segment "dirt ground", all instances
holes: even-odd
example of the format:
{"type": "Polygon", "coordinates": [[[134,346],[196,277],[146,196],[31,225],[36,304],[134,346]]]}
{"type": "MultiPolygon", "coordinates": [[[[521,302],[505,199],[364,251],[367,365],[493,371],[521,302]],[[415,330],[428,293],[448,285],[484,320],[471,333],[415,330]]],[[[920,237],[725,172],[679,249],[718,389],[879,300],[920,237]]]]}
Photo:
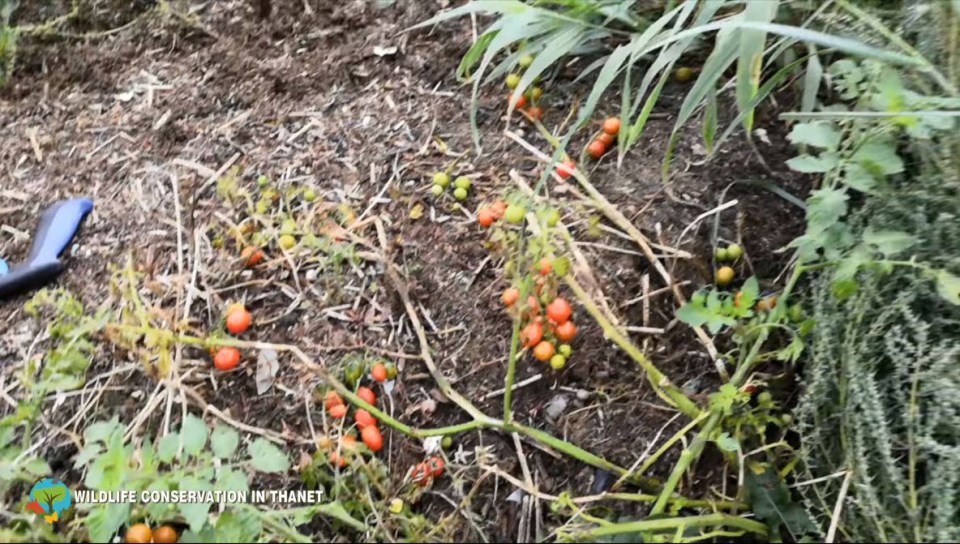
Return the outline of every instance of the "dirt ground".
{"type": "MultiPolygon", "coordinates": [[[[541,169],[531,156],[502,135],[504,107],[500,89],[485,90],[478,119],[484,135],[484,155],[474,155],[468,119],[470,95],[453,74],[473,35],[469,19],[408,33],[402,31],[448,5],[449,1],[311,2],[277,1],[272,19],[258,22],[249,3],[233,1],[176,4],[188,17],[154,13],[150,2],[136,2],[132,10],[94,13],[74,32],[121,30],[93,39],[50,38],[22,43],[16,75],[0,93],[0,253],[13,262],[27,251],[38,211],[57,199],[87,194],[96,204],[72,252],[69,269],[58,282],[94,308],[107,299],[111,270],[131,257],[166,301],[193,284],[191,319],[198,328],[217,328],[225,301],[244,299],[256,317],[256,339],[301,345],[313,358],[333,364],[350,348],[404,354],[392,412],[410,425],[431,427],[467,421],[468,416],[439,395],[419,358],[419,345],[397,296],[386,284],[382,266],[368,262],[347,273],[342,291],[276,263],[266,271],[237,271],[211,243],[210,229],[226,213],[212,181],[223,167],[241,166],[241,182],[252,187],[261,173],[284,184],[312,184],[324,200],[383,218],[393,255],[427,321],[427,335],[437,363],[456,389],[491,416],[501,416],[503,379],[512,326],[498,301],[505,284],[498,259],[484,248],[485,235],[467,214],[429,196],[429,176],[450,161],[432,143],[441,138],[453,153],[468,152],[459,170],[472,173],[475,188],[465,207],[469,210],[512,187],[510,169],[535,182],[541,169]],[[431,415],[419,408],[430,398],[441,402],[431,415]],[[414,220],[410,211],[424,205],[424,216],[414,220]],[[348,311],[327,311],[346,302],[348,311]]],[[[730,199],[740,199],[740,215],[722,213],[721,238],[742,241],[759,277],[774,279],[786,263],[774,252],[800,231],[803,212],[763,189],[732,182],[769,181],[802,195],[805,181],[785,173],[784,149],[756,137],[754,151],[736,136],[709,163],[694,127],[679,144],[674,179],[666,191],[660,180],[660,163],[684,88],[673,83],[643,137],[618,170],[613,154],[589,169],[596,186],[653,241],[692,253],[693,258],[664,260],[687,294],[711,280],[710,218],[678,240],[680,233],[699,215],[730,199]]],[[[515,419],[629,467],[658,436],[682,425],[648,387],[640,371],[583,313],[575,356],[561,373],[524,360],[516,380],[542,375],[515,394],[515,419]],[[563,415],[551,421],[544,407],[561,395],[569,404],[563,415]]],[[[623,323],[668,329],[662,334],[631,334],[658,367],[690,391],[704,391],[717,382],[714,365],[688,327],[674,322],[675,302],[663,294],[653,299],[647,320],[637,302],[644,274],[654,290],[664,285],[632,243],[606,231],[591,237],[587,214],[570,207],[565,217],[623,323]]],[[[213,380],[205,352],[185,350],[180,364],[207,402],[242,422],[290,437],[290,451],[313,452],[304,401],[318,384],[291,366],[282,368],[273,388],[258,396],[252,367],[213,380]]],[[[590,494],[595,478],[594,468],[527,444],[524,451],[544,493],[590,494]]],[[[43,324],[24,317],[23,297],[0,304],[0,373],[11,374],[40,349],[33,343],[43,324]]],[[[156,381],[135,369],[109,380],[112,387],[72,429],[118,413],[127,422],[142,411],[156,381]]],[[[518,505],[493,496],[492,482],[480,507],[489,537],[516,539],[518,505]]],[[[564,73],[547,82],[545,126],[555,128],[589,89],[570,85],[564,73]]],[[[511,437],[485,431],[459,437],[463,448],[491,444],[503,471],[522,477],[511,437]]],[[[420,445],[394,433],[385,456],[397,475],[422,457],[420,445]]],[[[721,477],[704,461],[685,493],[705,496],[721,477]]],[[[88,375],[96,376],[128,361],[124,352],[103,348],[88,375]]],[[[783,142],[781,124],[761,114],[757,122],[773,142],[783,142]]],[[[510,126],[545,151],[546,143],[515,116],[510,126]]],[[[76,449],[68,439],[59,445],[60,470],[67,471],[76,449]]],[[[449,502],[427,500],[422,507],[430,516],[451,510],[449,502]]],[[[617,113],[620,100],[612,95],[596,116],[617,113]]],[[[143,430],[155,431],[160,415],[150,417],[143,430]]]]}

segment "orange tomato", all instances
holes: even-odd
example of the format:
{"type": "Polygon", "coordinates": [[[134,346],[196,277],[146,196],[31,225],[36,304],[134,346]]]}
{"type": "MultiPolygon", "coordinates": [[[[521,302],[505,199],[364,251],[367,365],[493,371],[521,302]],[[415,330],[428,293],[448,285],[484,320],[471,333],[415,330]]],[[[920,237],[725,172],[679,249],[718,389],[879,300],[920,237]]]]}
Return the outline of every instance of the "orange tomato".
{"type": "Polygon", "coordinates": [[[542,118],[543,112],[542,108],[537,106],[532,106],[525,111],[532,118],[538,120],[542,118]]]}
{"type": "Polygon", "coordinates": [[[225,371],[231,370],[239,364],[240,358],[240,353],[238,349],[231,347],[224,347],[219,349],[219,350],[214,358],[214,365],[218,370],[225,371]]]}
{"type": "Polygon", "coordinates": [[[507,208],[506,202],[499,200],[492,205],[491,208],[495,215],[495,218],[498,219],[502,218],[507,208]]]}
{"type": "Polygon", "coordinates": [[[416,483],[421,486],[425,486],[432,478],[432,472],[431,468],[427,462],[421,462],[414,467],[411,478],[416,483]]]}
{"type": "Polygon", "coordinates": [[[348,465],[346,458],[340,454],[336,451],[331,451],[328,455],[328,459],[331,464],[340,468],[344,468],[348,465]]]}
{"type": "Polygon", "coordinates": [[[519,298],[520,294],[518,289],[513,287],[505,289],[501,296],[501,300],[504,305],[508,307],[512,306],[516,303],[519,298]]]}
{"type": "Polygon", "coordinates": [[[343,400],[337,392],[333,390],[329,390],[325,395],[324,406],[329,410],[332,406],[339,405],[343,405],[343,400]]]}
{"type": "Polygon", "coordinates": [[[569,320],[572,315],[572,307],[565,299],[558,297],[548,304],[546,311],[548,319],[559,325],[569,320]]]}
{"type": "Polygon", "coordinates": [[[355,419],[359,428],[362,430],[370,426],[377,426],[377,420],[367,411],[363,409],[358,409],[355,414],[355,419]]]}
{"type": "Polygon", "coordinates": [[[330,416],[336,419],[340,419],[346,416],[347,410],[346,406],[342,404],[338,404],[330,407],[328,409],[330,416]]]}
{"type": "Polygon", "coordinates": [[[527,301],[527,309],[531,316],[535,316],[539,315],[540,311],[540,304],[536,297],[532,295],[529,295],[527,301]]]}
{"type": "Polygon", "coordinates": [[[366,402],[371,405],[375,405],[377,397],[373,390],[367,387],[360,387],[357,391],[356,395],[366,402]]]}
{"type": "Polygon", "coordinates": [[[382,363],[378,363],[371,369],[371,375],[374,380],[378,382],[382,382],[386,381],[388,377],[388,373],[386,367],[382,363]]]}
{"type": "Polygon", "coordinates": [[[608,134],[612,135],[616,135],[620,132],[621,124],[620,119],[615,117],[610,117],[604,121],[603,126],[603,131],[608,134]]]}
{"type": "Polygon", "coordinates": [[[234,335],[239,335],[246,331],[250,326],[252,322],[252,314],[244,308],[238,307],[229,312],[226,321],[226,327],[229,332],[234,335]]]}
{"type": "Polygon", "coordinates": [[[521,332],[521,341],[525,347],[533,347],[538,345],[541,341],[543,337],[543,327],[541,323],[537,322],[531,322],[521,332]]]}
{"type": "Polygon", "coordinates": [[[351,434],[345,434],[341,439],[341,448],[343,449],[352,450],[356,448],[357,442],[356,437],[351,434]]]}
{"type": "Polygon", "coordinates": [[[552,270],[552,260],[547,257],[540,258],[538,265],[539,269],[539,273],[544,276],[549,275],[552,270]]]}
{"type": "Polygon", "coordinates": [[[597,136],[595,141],[600,142],[604,145],[605,148],[609,148],[613,143],[615,139],[615,135],[609,134],[605,132],[602,132],[597,136]]]}
{"type": "Polygon", "coordinates": [[[545,362],[550,360],[556,352],[554,345],[547,341],[541,341],[536,346],[533,352],[536,359],[545,362]]]}
{"type": "Polygon", "coordinates": [[[246,246],[241,252],[241,257],[246,267],[252,267],[260,263],[264,259],[264,254],[262,250],[255,246],[246,246]]]}
{"type": "Polygon", "coordinates": [[[149,526],[143,523],[138,523],[129,527],[125,535],[125,542],[129,543],[142,544],[150,543],[153,537],[153,534],[149,526]]]}
{"type": "Polygon", "coordinates": [[[564,160],[563,163],[557,166],[557,173],[562,179],[566,179],[573,175],[574,169],[576,168],[576,164],[573,160],[568,158],[569,159],[564,160]]]}
{"type": "Polygon", "coordinates": [[[568,343],[573,340],[577,332],[577,328],[575,324],[571,319],[567,321],[557,325],[554,331],[554,333],[558,340],[565,343],[568,343]]]}
{"type": "Polygon", "coordinates": [[[381,450],[383,446],[383,437],[378,427],[374,425],[365,427],[361,431],[361,436],[364,443],[372,452],[377,452],[381,450]]]}
{"type": "Polygon", "coordinates": [[[479,225],[485,228],[492,226],[496,219],[496,213],[491,209],[486,207],[478,211],[477,218],[479,225]]]}
{"type": "Polygon", "coordinates": [[[157,544],[172,544],[177,543],[178,537],[177,531],[172,527],[168,525],[163,525],[153,532],[153,542],[157,544]]]}
{"type": "Polygon", "coordinates": [[[599,159],[605,154],[606,150],[606,146],[599,140],[595,140],[588,146],[587,150],[590,156],[595,159],[599,159]]]}

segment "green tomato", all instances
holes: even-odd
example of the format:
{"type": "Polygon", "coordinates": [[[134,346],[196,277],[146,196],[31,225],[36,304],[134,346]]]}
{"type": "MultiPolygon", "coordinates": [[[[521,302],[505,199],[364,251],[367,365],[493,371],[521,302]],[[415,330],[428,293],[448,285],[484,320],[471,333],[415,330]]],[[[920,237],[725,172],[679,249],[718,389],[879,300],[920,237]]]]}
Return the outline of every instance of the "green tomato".
{"type": "Polygon", "coordinates": [[[738,244],[730,244],[726,249],[727,256],[730,260],[735,261],[740,258],[743,254],[743,248],[738,244]]]}
{"type": "Polygon", "coordinates": [[[260,187],[266,187],[269,183],[269,178],[265,175],[260,175],[258,178],[257,182],[260,187]]]}
{"type": "Polygon", "coordinates": [[[770,392],[765,391],[758,394],[758,400],[759,404],[764,405],[772,403],[772,396],[770,392]]]}
{"type": "Polygon", "coordinates": [[[521,68],[528,68],[532,63],[534,59],[532,55],[527,54],[519,57],[518,63],[521,68]]]}
{"type": "Polygon", "coordinates": [[[795,304],[789,308],[788,312],[788,316],[791,321],[795,322],[799,322],[803,320],[804,316],[803,308],[799,304],[795,304]]]}
{"type": "Polygon", "coordinates": [[[346,367],[344,371],[344,376],[346,383],[352,387],[360,380],[364,373],[364,369],[362,363],[355,361],[351,361],[346,367]]]}
{"type": "Polygon", "coordinates": [[[287,219],[282,222],[280,230],[280,234],[293,234],[297,229],[297,224],[295,220],[291,219],[287,219]]]}
{"type": "Polygon", "coordinates": [[[550,209],[546,215],[546,222],[548,227],[555,227],[559,222],[561,218],[559,210],[554,209],[550,209]]]}
{"type": "Polygon", "coordinates": [[[312,202],[316,200],[317,196],[315,191],[312,189],[306,189],[303,194],[303,196],[304,200],[308,202],[312,202]]]}
{"type": "Polygon", "coordinates": [[[454,191],[454,196],[457,200],[462,201],[466,200],[468,196],[467,190],[461,187],[457,187],[454,191]]]}
{"type": "Polygon", "coordinates": [[[719,247],[717,247],[715,251],[715,256],[716,260],[721,262],[729,260],[729,254],[727,249],[719,247]]]}
{"type": "Polygon", "coordinates": [[[530,98],[535,101],[539,100],[542,96],[543,92],[542,88],[538,86],[535,86],[530,89],[530,98]]]}
{"type": "Polygon", "coordinates": [[[793,422],[793,418],[791,414],[784,414],[780,417],[784,425],[789,425],[793,422]]]}
{"type": "Polygon", "coordinates": [[[442,195],[444,191],[444,187],[438,184],[434,184],[431,189],[431,193],[436,197],[440,197],[442,195]]]}
{"type": "Polygon", "coordinates": [[[555,354],[550,360],[550,366],[555,370],[559,370],[563,369],[566,363],[566,357],[561,354],[555,354]]]}
{"type": "Polygon", "coordinates": [[[453,440],[451,436],[447,435],[448,436],[444,436],[441,442],[441,447],[446,450],[448,450],[452,448],[453,444],[453,440]]]}
{"type": "Polygon", "coordinates": [[[506,210],[504,215],[504,219],[509,223],[514,224],[518,224],[522,222],[525,216],[526,212],[525,207],[518,205],[509,205],[506,210]]]}
{"type": "Polygon", "coordinates": [[[387,372],[387,376],[388,380],[392,380],[396,378],[397,374],[397,366],[392,363],[386,363],[385,366],[387,372]]]}
{"type": "Polygon", "coordinates": [[[442,188],[446,188],[450,183],[450,176],[445,172],[436,172],[433,177],[433,183],[441,187],[442,188]]]}
{"type": "Polygon", "coordinates": [[[569,358],[572,353],[572,347],[568,344],[561,344],[558,349],[559,354],[563,355],[565,357],[569,358]]]}
{"type": "Polygon", "coordinates": [[[471,187],[471,180],[466,176],[460,176],[455,179],[454,184],[455,188],[462,188],[468,191],[471,187]]]}
{"type": "Polygon", "coordinates": [[[296,240],[294,236],[288,234],[284,234],[278,238],[278,244],[281,248],[285,250],[289,250],[293,248],[296,244],[296,240]]]}
{"type": "Polygon", "coordinates": [[[509,74],[506,78],[506,86],[510,89],[515,89],[519,85],[521,77],[517,74],[509,74]]]}

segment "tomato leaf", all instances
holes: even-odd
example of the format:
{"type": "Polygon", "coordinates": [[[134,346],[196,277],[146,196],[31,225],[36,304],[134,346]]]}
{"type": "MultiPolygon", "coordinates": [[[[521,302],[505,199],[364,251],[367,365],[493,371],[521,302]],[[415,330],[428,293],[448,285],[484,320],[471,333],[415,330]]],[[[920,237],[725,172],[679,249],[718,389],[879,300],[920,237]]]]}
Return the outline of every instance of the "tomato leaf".
{"type": "Polygon", "coordinates": [[[250,463],[253,468],[261,472],[270,472],[272,473],[285,472],[289,469],[289,461],[285,453],[275,445],[263,438],[258,438],[251,443],[248,449],[250,457],[250,463]]]}
{"type": "Polygon", "coordinates": [[[802,507],[791,501],[789,490],[776,471],[764,463],[751,463],[748,470],[744,471],[745,478],[744,482],[747,492],[747,500],[755,516],[770,527],[770,532],[774,535],[778,532],[781,525],[785,525],[789,532],[795,537],[808,533],[815,533],[817,529],[802,507]]]}
{"type": "Polygon", "coordinates": [[[731,452],[740,451],[741,448],[739,442],[727,432],[723,432],[714,440],[717,445],[722,451],[731,452]]]}
{"type": "Polygon", "coordinates": [[[157,449],[159,460],[164,463],[170,463],[176,455],[179,447],[179,433],[175,432],[172,432],[160,439],[157,449]]]}
{"type": "Polygon", "coordinates": [[[859,147],[852,157],[852,159],[874,175],[889,175],[904,172],[904,161],[897,155],[895,144],[879,141],[874,141],[865,143],[859,147]]]}
{"type": "Polygon", "coordinates": [[[813,122],[795,124],[787,138],[795,145],[809,145],[815,147],[826,149],[836,149],[840,142],[841,137],[839,132],[830,124],[825,122],[813,122]]]}
{"type": "Polygon", "coordinates": [[[184,419],[181,430],[181,435],[184,451],[195,456],[199,454],[203,449],[207,441],[208,431],[205,423],[199,418],[189,413],[184,419]]]}
{"type": "Polygon", "coordinates": [[[226,459],[232,456],[238,446],[239,440],[239,434],[231,428],[222,424],[218,424],[211,435],[211,448],[215,456],[222,459],[226,459]]]}
{"type": "Polygon", "coordinates": [[[960,305],[960,278],[946,270],[938,270],[936,274],[937,289],[940,296],[949,302],[955,305],[960,305]]]}
{"type": "Polygon", "coordinates": [[[250,511],[244,510],[227,510],[220,515],[217,521],[216,528],[216,537],[221,542],[230,542],[245,543],[257,541],[262,531],[262,527],[260,519],[250,511]]]}
{"type": "Polygon", "coordinates": [[[831,153],[824,153],[819,156],[815,156],[804,154],[790,159],[786,161],[787,166],[795,171],[803,173],[822,173],[827,172],[836,167],[838,163],[838,159],[836,155],[831,153]]]}
{"type": "Polygon", "coordinates": [[[914,236],[901,231],[887,230],[875,230],[868,226],[863,233],[863,239],[864,243],[875,246],[880,253],[887,257],[895,255],[902,252],[915,244],[917,240],[914,236]]]}

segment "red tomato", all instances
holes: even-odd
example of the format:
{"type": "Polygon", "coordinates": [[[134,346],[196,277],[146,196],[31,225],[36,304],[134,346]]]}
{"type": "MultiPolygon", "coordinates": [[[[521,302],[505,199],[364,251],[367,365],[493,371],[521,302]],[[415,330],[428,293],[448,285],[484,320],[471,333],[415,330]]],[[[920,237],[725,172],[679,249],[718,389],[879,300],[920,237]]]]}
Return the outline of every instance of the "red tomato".
{"type": "Polygon", "coordinates": [[[523,95],[519,95],[515,100],[513,94],[508,95],[508,103],[513,102],[515,109],[519,109],[523,108],[526,104],[526,99],[523,95]]]}
{"type": "Polygon", "coordinates": [[[595,159],[599,159],[605,154],[606,150],[606,146],[599,140],[595,140],[588,146],[587,150],[590,156],[595,159]]]}
{"type": "Polygon", "coordinates": [[[153,532],[153,542],[156,544],[175,544],[178,539],[177,531],[172,527],[168,525],[163,525],[153,532]]]}
{"type": "Polygon", "coordinates": [[[361,431],[361,437],[365,445],[373,452],[377,452],[381,450],[383,446],[383,437],[378,427],[374,425],[364,427],[361,431]]]}
{"type": "Polygon", "coordinates": [[[540,306],[539,302],[535,296],[529,294],[527,301],[527,311],[533,316],[539,315],[540,311],[540,306]]]}
{"type": "Polygon", "coordinates": [[[356,395],[366,402],[371,405],[375,405],[377,399],[376,395],[372,389],[365,387],[360,387],[357,391],[356,395]]]}
{"type": "Polygon", "coordinates": [[[346,406],[342,404],[338,404],[332,406],[327,409],[332,418],[339,419],[345,417],[347,410],[346,406]]]}
{"type": "Polygon", "coordinates": [[[510,287],[505,290],[502,295],[501,298],[502,303],[506,306],[509,307],[513,306],[519,298],[520,294],[518,288],[510,287]]]}
{"type": "Polygon", "coordinates": [[[388,376],[387,370],[385,366],[381,363],[377,363],[371,370],[371,375],[374,380],[378,382],[383,382],[387,380],[388,376]]]}
{"type": "Polygon", "coordinates": [[[254,246],[248,246],[243,249],[241,253],[241,258],[247,267],[253,267],[262,261],[264,257],[263,251],[254,246]]]}
{"type": "Polygon", "coordinates": [[[526,110],[527,114],[532,118],[538,120],[542,118],[543,112],[542,108],[536,106],[532,106],[526,110]]]}
{"type": "Polygon", "coordinates": [[[343,400],[337,392],[333,390],[329,390],[326,394],[324,402],[325,407],[329,410],[332,406],[339,405],[343,405],[343,400]]]}
{"type": "Polygon", "coordinates": [[[539,344],[543,337],[543,327],[541,323],[537,322],[532,322],[525,327],[521,332],[521,340],[524,346],[529,347],[533,347],[539,344]]]}
{"type": "Polygon", "coordinates": [[[252,317],[251,313],[242,307],[238,307],[229,312],[226,321],[226,327],[229,332],[234,335],[239,335],[246,331],[250,326],[252,322],[252,317]]]}
{"type": "Polygon", "coordinates": [[[565,343],[571,342],[577,334],[577,328],[575,324],[571,319],[565,322],[557,325],[554,331],[554,333],[558,340],[565,343]]]}
{"type": "Polygon", "coordinates": [[[239,364],[240,358],[240,353],[238,349],[231,347],[224,347],[219,349],[219,350],[214,358],[214,365],[218,370],[225,371],[231,370],[239,364]]]}
{"type": "Polygon", "coordinates": [[[427,462],[421,462],[414,467],[411,478],[416,483],[421,486],[425,486],[432,478],[432,472],[431,468],[427,462]]]}
{"type": "Polygon", "coordinates": [[[595,141],[601,142],[605,148],[609,148],[613,143],[615,139],[615,135],[609,134],[605,132],[602,132],[597,136],[595,141]]]}
{"type": "Polygon", "coordinates": [[[377,426],[377,420],[367,411],[363,409],[358,409],[355,414],[355,419],[359,428],[362,430],[370,426],[377,426]]]}
{"type": "Polygon", "coordinates": [[[572,307],[565,299],[558,297],[548,304],[546,311],[548,318],[555,323],[560,324],[564,323],[569,320],[572,315],[572,307]]]}
{"type": "Polygon", "coordinates": [[[539,273],[544,276],[549,275],[552,270],[552,260],[547,257],[542,257],[538,263],[539,269],[539,273]]]}
{"type": "Polygon", "coordinates": [[[478,211],[477,218],[479,225],[485,228],[492,226],[496,219],[496,213],[491,209],[485,207],[478,211]]]}
{"type": "Polygon", "coordinates": [[[569,159],[564,160],[563,163],[557,166],[557,172],[562,179],[566,179],[573,175],[574,169],[576,168],[576,164],[573,160],[568,158],[569,159]]]}
{"type": "Polygon", "coordinates": [[[434,478],[440,477],[443,473],[445,464],[442,458],[438,456],[432,456],[427,462],[432,474],[434,478]]]}

